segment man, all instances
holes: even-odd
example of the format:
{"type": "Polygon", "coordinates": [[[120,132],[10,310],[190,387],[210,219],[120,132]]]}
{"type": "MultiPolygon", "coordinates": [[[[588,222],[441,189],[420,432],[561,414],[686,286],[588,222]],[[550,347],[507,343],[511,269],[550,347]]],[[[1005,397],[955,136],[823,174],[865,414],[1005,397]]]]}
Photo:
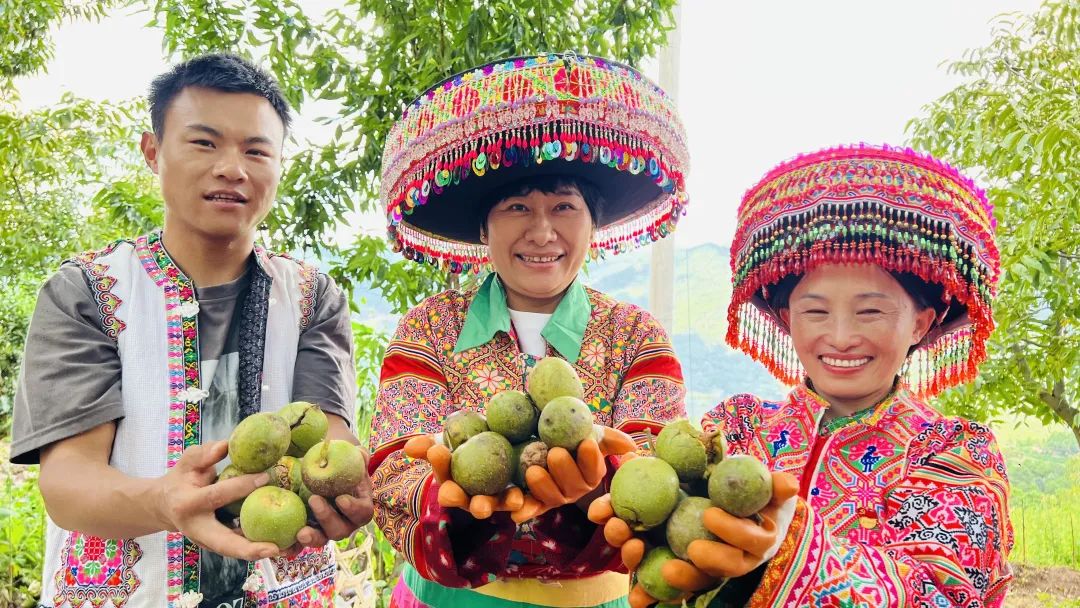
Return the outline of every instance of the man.
{"type": "Polygon", "coordinates": [[[370,481],[365,477],[350,496],[337,498],[337,511],[322,497],[312,497],[309,505],[320,525],[300,530],[296,545],[285,552],[270,543],[252,543],[219,521],[214,511],[268,482],[265,472],[213,483],[226,458],[228,434],[243,417],[300,400],[316,403],[329,415],[331,437],[358,442],[351,428],[356,387],[347,299],[334,282],[308,265],[255,246],[255,232],[272,207],[280,177],[282,149],[290,119],[288,106],[270,75],[232,55],[206,55],[177,66],[153,82],[149,99],[153,131],[142,135],[141,148],[148,166],[159,177],[166,208],[163,230],[77,257],[62,266],[43,286],[30,327],[14,413],[12,462],[41,464],[40,486],[49,516],[42,605],[82,606],[84,601],[111,599],[113,606],[241,606],[245,597],[261,606],[290,600],[301,605],[328,603],[333,594],[334,558],[329,539],[341,539],[371,518],[370,481]]]}

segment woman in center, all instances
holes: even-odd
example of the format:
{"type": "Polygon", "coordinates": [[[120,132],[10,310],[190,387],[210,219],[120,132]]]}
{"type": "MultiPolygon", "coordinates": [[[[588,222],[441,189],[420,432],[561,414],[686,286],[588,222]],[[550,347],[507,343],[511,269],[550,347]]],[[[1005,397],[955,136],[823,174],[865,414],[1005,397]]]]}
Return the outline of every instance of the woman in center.
{"type": "Polygon", "coordinates": [[[652,242],[673,230],[687,203],[683,179],[687,164],[685,137],[673,103],[662,90],[631,68],[606,60],[570,54],[507,59],[466,72],[435,85],[409,106],[388,136],[383,158],[383,195],[391,239],[407,258],[480,281],[474,287],[432,295],[405,315],[386,351],[373,423],[371,463],[378,525],[407,562],[390,604],[400,608],[455,606],[624,606],[628,585],[618,557],[584,513],[590,499],[606,490],[615,456],[635,448],[667,421],[685,415],[682,372],[663,327],[645,311],[586,287],[578,276],[585,262],[652,242]],[[492,497],[482,509],[446,477],[446,449],[430,439],[441,432],[447,415],[464,408],[483,413],[488,399],[505,390],[524,390],[528,370],[546,356],[569,361],[582,380],[585,401],[602,433],[556,464],[554,449],[547,460],[552,474],[527,480],[529,496],[492,497]]]}

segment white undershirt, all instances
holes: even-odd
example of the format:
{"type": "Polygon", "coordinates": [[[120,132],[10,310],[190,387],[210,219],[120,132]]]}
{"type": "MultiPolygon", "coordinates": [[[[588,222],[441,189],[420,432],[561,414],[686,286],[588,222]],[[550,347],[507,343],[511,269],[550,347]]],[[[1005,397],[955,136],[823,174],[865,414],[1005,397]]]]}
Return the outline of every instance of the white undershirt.
{"type": "Polygon", "coordinates": [[[547,352],[546,342],[540,334],[552,315],[548,313],[539,313],[519,311],[508,309],[513,326],[516,332],[520,348],[523,352],[538,358],[543,358],[547,352]]]}

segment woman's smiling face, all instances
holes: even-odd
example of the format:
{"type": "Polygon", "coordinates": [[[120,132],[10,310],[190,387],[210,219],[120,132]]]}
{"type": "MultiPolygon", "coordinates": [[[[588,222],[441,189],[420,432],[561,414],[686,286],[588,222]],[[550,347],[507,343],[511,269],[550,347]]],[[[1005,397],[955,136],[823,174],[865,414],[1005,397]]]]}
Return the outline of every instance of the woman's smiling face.
{"type": "Polygon", "coordinates": [[[913,345],[918,344],[930,328],[935,316],[933,308],[920,310],[912,298],[892,275],[875,264],[849,265],[833,265],[820,266],[802,277],[792,291],[787,306],[779,311],[783,321],[788,325],[796,352],[816,391],[832,403],[853,411],[874,405],[888,394],[913,345]]]}
{"type": "Polygon", "coordinates": [[[481,239],[488,246],[490,259],[506,290],[508,306],[512,309],[533,312],[552,312],[582,267],[592,241],[595,229],[592,215],[581,192],[574,185],[563,185],[550,192],[535,190],[504,198],[495,204],[488,213],[481,239]]]}

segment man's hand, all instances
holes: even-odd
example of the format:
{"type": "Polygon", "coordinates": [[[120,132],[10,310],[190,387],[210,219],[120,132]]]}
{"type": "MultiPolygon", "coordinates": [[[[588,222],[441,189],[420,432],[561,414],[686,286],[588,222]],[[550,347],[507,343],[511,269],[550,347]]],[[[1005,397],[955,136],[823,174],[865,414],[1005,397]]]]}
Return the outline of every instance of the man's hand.
{"type": "MultiPolygon", "coordinates": [[[[373,517],[373,506],[371,482],[367,472],[367,464],[371,456],[361,447],[365,464],[363,474],[360,481],[349,494],[336,496],[333,506],[328,498],[314,495],[307,501],[320,527],[306,526],[296,534],[299,545],[293,546],[286,555],[292,558],[305,547],[321,548],[331,540],[340,540],[348,538],[359,528],[367,524],[373,517]]],[[[338,416],[328,413],[329,428],[326,440],[341,439],[359,446],[359,441],[345,421],[338,416]]]]}
{"type": "Polygon", "coordinates": [[[108,465],[115,436],[116,422],[107,422],[75,436],[51,444],[42,450],[39,483],[48,513],[60,527],[104,538],[133,538],[166,530],[181,532],[199,545],[224,556],[252,560],[279,554],[279,549],[271,543],[253,543],[222,524],[215,518],[215,510],[245,497],[268,480],[266,473],[245,475],[215,483],[215,465],[227,455],[227,441],[189,447],[162,477],[144,478],[130,476],[108,465]]]}
{"type": "Polygon", "coordinates": [[[215,510],[245,497],[257,488],[267,483],[269,476],[264,473],[243,475],[215,483],[215,464],[224,459],[228,450],[227,440],[193,446],[186,449],[176,464],[159,481],[157,512],[161,515],[161,527],[166,530],[178,531],[203,548],[221,555],[251,561],[280,554],[278,547],[271,543],[250,541],[219,522],[215,516],[215,510]]]}

